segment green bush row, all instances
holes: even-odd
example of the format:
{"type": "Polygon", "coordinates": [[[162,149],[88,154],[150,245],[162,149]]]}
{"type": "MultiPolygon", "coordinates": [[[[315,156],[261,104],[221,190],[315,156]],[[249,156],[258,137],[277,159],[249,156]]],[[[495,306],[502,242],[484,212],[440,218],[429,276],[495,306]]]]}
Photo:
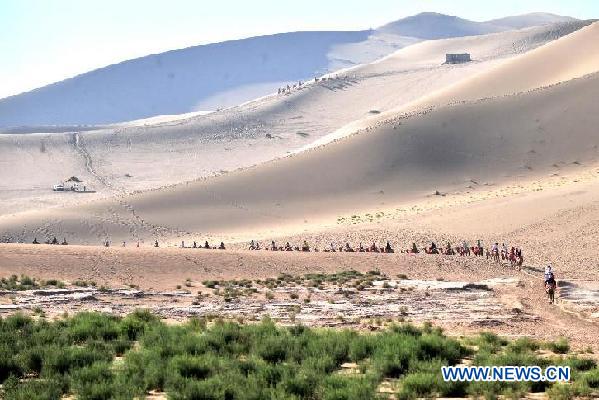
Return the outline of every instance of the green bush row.
{"type": "Polygon", "coordinates": [[[442,396],[447,397],[473,395],[494,398],[501,394],[516,398],[526,392],[547,390],[556,398],[592,393],[599,385],[599,371],[592,360],[573,357],[558,360],[540,359],[534,353],[541,345],[526,338],[510,342],[488,333],[469,340],[479,348],[476,352],[459,341],[443,335],[442,331],[429,325],[419,328],[407,324],[397,325],[376,333],[365,333],[349,330],[313,329],[301,326],[279,327],[267,319],[257,324],[242,325],[218,320],[210,326],[206,320],[192,319],[182,325],[166,325],[147,311],[138,311],[123,318],[97,313],[81,313],[72,317],[50,322],[17,314],[0,320],[0,380],[3,384],[1,399],[59,399],[68,394],[84,400],[143,398],[150,391],[167,392],[169,399],[369,399],[386,398],[376,390],[384,379],[394,379],[397,399],[442,396]],[[482,365],[544,365],[550,362],[571,365],[576,383],[567,387],[532,384],[474,383],[446,383],[441,380],[440,367],[459,363],[467,356],[482,365]],[[356,363],[356,373],[340,374],[342,363],[356,363]]]}

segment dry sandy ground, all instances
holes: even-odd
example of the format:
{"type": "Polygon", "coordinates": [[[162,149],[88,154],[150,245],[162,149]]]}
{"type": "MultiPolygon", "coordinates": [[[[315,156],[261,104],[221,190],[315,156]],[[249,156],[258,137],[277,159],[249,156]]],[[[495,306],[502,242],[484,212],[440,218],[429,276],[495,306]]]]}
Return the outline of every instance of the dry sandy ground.
{"type": "Polygon", "coordinates": [[[340,253],[314,253],[148,248],[104,248],[94,247],[2,244],[0,248],[0,275],[25,274],[44,279],[58,278],[70,282],[78,280],[94,281],[107,287],[126,289],[104,292],[93,289],[71,289],[54,293],[0,293],[0,313],[41,308],[51,315],[83,309],[124,313],[140,307],[147,307],[170,319],[185,318],[192,315],[220,315],[251,320],[268,314],[287,323],[300,321],[311,325],[348,326],[377,329],[375,320],[395,320],[399,317],[416,323],[431,320],[447,329],[453,335],[489,329],[508,336],[524,335],[548,339],[567,335],[579,349],[599,345],[595,333],[597,316],[591,317],[566,295],[557,306],[548,306],[542,294],[539,279],[530,268],[520,272],[485,259],[472,257],[394,254],[340,253]],[[317,290],[294,286],[275,289],[275,299],[265,300],[263,291],[252,297],[236,299],[228,303],[210,293],[200,282],[209,279],[261,279],[278,277],[282,272],[296,276],[311,273],[328,273],[354,269],[363,272],[376,269],[389,278],[391,288],[375,284],[374,290],[339,295],[339,289],[317,290]],[[201,301],[193,303],[194,295],[174,289],[189,279],[191,284],[182,288],[205,293],[201,301]],[[464,289],[463,285],[468,282],[488,285],[490,289],[464,289]],[[407,275],[408,280],[395,280],[399,274],[407,275]],[[288,298],[291,292],[297,294],[299,299],[288,298]],[[127,288],[132,285],[139,286],[134,291],[127,288]],[[562,312],[563,307],[572,312],[562,312]],[[308,304],[304,298],[312,298],[308,304]]]}

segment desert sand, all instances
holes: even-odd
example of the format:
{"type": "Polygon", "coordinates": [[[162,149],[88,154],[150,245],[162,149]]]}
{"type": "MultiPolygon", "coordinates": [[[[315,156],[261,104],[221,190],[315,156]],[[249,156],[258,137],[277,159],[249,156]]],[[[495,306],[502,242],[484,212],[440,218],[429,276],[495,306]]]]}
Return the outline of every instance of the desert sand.
{"type": "Polygon", "coordinates": [[[45,207],[63,206],[118,194],[155,189],[248,167],[330,141],[335,137],[334,133],[355,122],[375,117],[413,102],[425,95],[464,80],[585,26],[587,21],[532,28],[489,35],[423,42],[403,49],[381,61],[330,74],[331,80],[304,83],[301,88],[288,94],[267,96],[238,106],[208,114],[127,123],[97,130],[74,131],[72,127],[63,134],[51,133],[0,135],[0,215],[45,207]],[[97,192],[83,197],[52,193],[47,188],[71,176],[80,177],[97,192]],[[443,65],[445,52],[471,51],[475,62],[461,65],[443,65]]]}

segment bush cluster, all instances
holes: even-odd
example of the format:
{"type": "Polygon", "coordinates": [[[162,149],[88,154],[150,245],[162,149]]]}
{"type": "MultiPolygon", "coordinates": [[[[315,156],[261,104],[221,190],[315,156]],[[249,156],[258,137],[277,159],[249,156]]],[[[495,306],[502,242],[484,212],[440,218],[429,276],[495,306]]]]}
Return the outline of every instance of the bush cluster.
{"type": "Polygon", "coordinates": [[[599,385],[599,372],[593,360],[565,356],[558,360],[540,359],[533,353],[541,345],[525,338],[510,343],[489,333],[471,340],[480,348],[476,353],[459,341],[444,336],[441,330],[428,324],[421,328],[405,324],[392,326],[384,331],[368,334],[350,330],[314,329],[301,326],[279,327],[267,318],[260,323],[244,325],[219,319],[210,324],[204,319],[192,319],[182,325],[166,325],[147,311],[137,311],[123,318],[97,313],[81,313],[72,317],[50,322],[43,319],[34,319],[18,314],[0,320],[0,382],[3,386],[0,398],[11,400],[59,399],[66,396],[87,400],[144,398],[149,391],[166,392],[169,399],[381,399],[378,388],[383,380],[395,379],[397,399],[429,398],[437,396],[450,397],[471,395],[492,398],[502,394],[515,399],[529,391],[547,390],[556,399],[568,395],[592,395],[599,385]],[[575,383],[569,387],[526,384],[510,384],[446,383],[441,380],[440,369],[442,365],[454,365],[471,356],[476,364],[521,365],[559,363],[570,365],[574,371],[575,383]],[[343,363],[356,363],[358,374],[339,374],[343,363]]]}

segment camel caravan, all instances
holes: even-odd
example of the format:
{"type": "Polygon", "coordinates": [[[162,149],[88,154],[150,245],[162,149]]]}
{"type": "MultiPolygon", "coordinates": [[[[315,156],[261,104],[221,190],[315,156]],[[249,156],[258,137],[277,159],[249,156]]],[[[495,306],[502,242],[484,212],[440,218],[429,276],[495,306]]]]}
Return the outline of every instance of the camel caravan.
{"type": "MultiPolygon", "coordinates": [[[[472,255],[491,259],[497,262],[501,261],[509,261],[511,265],[521,267],[524,260],[521,249],[512,246],[510,251],[504,243],[500,248],[499,243],[495,243],[489,248],[485,248],[479,239],[475,246],[470,246],[464,241],[461,245],[454,247],[448,241],[445,247],[438,247],[434,242],[420,250],[414,242],[410,248],[400,250],[400,253],[409,254],[417,254],[422,252],[426,254],[453,255],[468,256],[472,255]]],[[[321,251],[326,252],[352,252],[395,253],[394,249],[388,240],[384,246],[377,246],[376,241],[369,246],[365,246],[361,243],[355,248],[348,243],[343,246],[336,246],[332,243],[321,251]]],[[[288,242],[283,246],[277,246],[274,240],[268,245],[263,246],[257,241],[252,240],[249,245],[248,250],[286,251],[319,252],[318,248],[311,248],[309,244],[304,240],[301,246],[293,246],[288,242]]]]}
{"type": "MultiPolygon", "coordinates": [[[[55,245],[68,245],[68,243],[64,237],[62,242],[59,242],[57,238],[55,237],[54,236],[52,240],[49,239],[44,242],[44,244],[55,245]]],[[[41,244],[35,237],[32,243],[33,244],[41,244]]]]}
{"type": "MultiPolygon", "coordinates": [[[[291,94],[293,91],[300,90],[307,84],[301,80],[296,83],[292,84],[293,85],[288,84],[285,86],[278,88],[277,93],[279,95],[284,95],[291,94]]],[[[319,82],[324,82],[334,80],[342,79],[346,79],[348,76],[340,76],[337,74],[334,76],[323,76],[319,78],[318,77],[314,77],[313,81],[315,84],[319,82]]],[[[355,79],[355,74],[354,77],[355,79]]]]}
{"type": "MultiPolygon", "coordinates": [[[[425,254],[453,256],[455,255],[464,256],[486,257],[487,260],[492,260],[496,262],[508,261],[512,267],[522,267],[524,260],[522,249],[515,247],[508,248],[504,242],[500,247],[498,241],[489,248],[485,248],[480,240],[477,240],[476,245],[470,247],[465,240],[461,245],[453,247],[450,242],[440,247],[434,242],[420,249],[414,241],[410,248],[400,250],[399,252],[405,254],[417,254],[421,252],[425,254]]],[[[354,248],[347,242],[342,246],[337,246],[333,243],[325,247],[321,252],[377,253],[396,253],[389,240],[386,244],[379,246],[374,242],[368,246],[364,246],[361,242],[354,248]]],[[[279,247],[273,239],[269,245],[262,246],[258,241],[253,240],[249,243],[248,250],[255,251],[259,250],[278,251],[320,252],[317,247],[311,247],[305,239],[300,246],[293,246],[288,242],[279,247]]],[[[203,245],[193,241],[191,246],[186,245],[184,241],[181,242],[181,248],[226,250],[225,244],[221,241],[219,246],[211,246],[206,239],[203,245]]],[[[61,244],[55,236],[52,240],[47,240],[44,244],[59,245],[69,245],[65,238],[61,244]]],[[[103,247],[110,247],[111,243],[107,238],[103,243],[103,247]]],[[[161,247],[157,239],[152,243],[155,248],[161,247]]],[[[35,237],[33,244],[41,244],[35,237]]],[[[127,243],[123,241],[120,247],[126,247],[127,243]]],[[[141,247],[138,239],[135,247],[141,247]]]]}

